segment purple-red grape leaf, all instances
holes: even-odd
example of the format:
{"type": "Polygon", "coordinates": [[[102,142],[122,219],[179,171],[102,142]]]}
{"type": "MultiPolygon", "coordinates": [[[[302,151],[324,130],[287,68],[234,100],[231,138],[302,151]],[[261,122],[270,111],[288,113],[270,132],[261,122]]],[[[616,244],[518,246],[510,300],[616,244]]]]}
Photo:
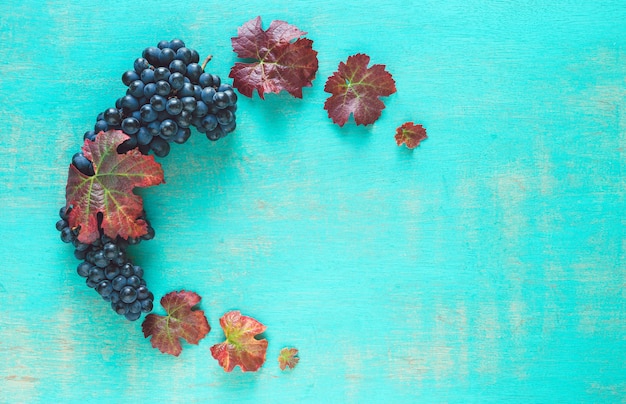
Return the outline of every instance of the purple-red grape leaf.
{"type": "Polygon", "coordinates": [[[376,64],[368,68],[370,57],[364,54],[357,54],[348,57],[346,63],[340,62],[337,72],[329,77],[325,85],[324,91],[333,94],[325,101],[324,108],[328,111],[328,115],[338,126],[343,126],[352,114],[357,125],[366,125],[374,123],[380,116],[385,106],[379,97],[388,96],[396,92],[395,82],[390,74],[385,70],[385,66],[376,64]]]}
{"type": "Polygon", "coordinates": [[[233,49],[239,58],[254,60],[254,62],[246,63],[238,62],[232,67],[229,77],[233,78],[233,87],[237,88],[242,94],[251,97],[255,89],[262,100],[265,93],[278,93],[283,90],[298,98],[302,98],[302,88],[311,86],[318,68],[317,52],[312,49],[313,41],[301,37],[307,33],[284,21],[276,20],[272,21],[268,30],[263,30],[260,16],[242,25],[238,30],[238,36],[231,38],[233,49]]]}
{"type": "Polygon", "coordinates": [[[402,125],[396,129],[395,139],[398,146],[400,146],[404,143],[410,149],[416,148],[420,143],[423,140],[427,138],[426,132],[425,128],[421,125],[416,125],[412,122],[407,122],[402,125]]]}
{"type": "Polygon", "coordinates": [[[69,225],[74,228],[80,227],[78,241],[88,244],[99,238],[98,213],[103,215],[101,226],[105,234],[113,239],[119,235],[124,238],[141,236],[147,233],[147,223],[142,219],[137,219],[142,215],[143,203],[141,197],[133,193],[134,187],[145,187],[159,184],[164,182],[162,166],[151,156],[142,155],[136,148],[123,154],[118,154],[116,148],[130,137],[119,130],[99,133],[94,142],[87,138],[82,148],[84,156],[92,161],[95,174],[88,176],[80,172],[74,165],[70,165],[66,190],[66,208],[73,206],[68,217],[69,225]]]}
{"type": "Polygon", "coordinates": [[[256,339],[255,336],[265,331],[266,327],[261,323],[251,317],[241,315],[240,311],[232,311],[225,314],[220,320],[220,324],[224,331],[226,339],[223,343],[217,344],[211,347],[212,356],[216,359],[226,372],[231,372],[235,366],[239,366],[243,372],[250,371],[257,371],[265,362],[268,343],[266,339],[256,339]]]}
{"type": "Polygon", "coordinates": [[[167,314],[165,316],[153,314],[148,314],[142,324],[142,328],[145,338],[152,336],[151,343],[154,348],[158,348],[161,352],[177,356],[181,353],[182,347],[179,339],[184,338],[188,343],[197,345],[210,331],[210,327],[206,318],[203,310],[192,310],[192,308],[200,302],[201,297],[193,292],[183,290],[179,292],[170,292],[161,299],[161,304],[165,309],[167,314]]]}
{"type": "Polygon", "coordinates": [[[280,351],[278,359],[279,365],[281,370],[285,370],[288,367],[292,369],[296,366],[299,361],[299,357],[297,357],[298,351],[296,348],[284,348],[280,351]]]}

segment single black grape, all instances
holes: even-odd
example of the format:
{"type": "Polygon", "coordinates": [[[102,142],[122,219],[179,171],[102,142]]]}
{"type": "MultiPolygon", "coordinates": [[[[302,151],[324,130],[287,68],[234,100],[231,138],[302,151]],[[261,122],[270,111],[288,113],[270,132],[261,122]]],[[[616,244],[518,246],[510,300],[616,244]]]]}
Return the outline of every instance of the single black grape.
{"type": "Polygon", "coordinates": [[[89,279],[97,283],[98,283],[106,279],[104,272],[102,268],[95,267],[91,267],[88,274],[89,279]]]}
{"type": "Polygon", "coordinates": [[[136,118],[132,117],[128,118],[125,118],[122,122],[122,129],[125,133],[130,134],[134,134],[138,132],[140,127],[140,123],[139,122],[136,118]]]}
{"type": "Polygon", "coordinates": [[[129,305],[129,313],[131,313],[140,314],[142,309],[141,301],[138,299],[137,299],[129,305]]]}
{"type": "Polygon", "coordinates": [[[61,240],[66,243],[71,243],[75,238],[75,236],[72,231],[69,227],[66,227],[62,229],[61,234],[61,240]]]}
{"type": "Polygon", "coordinates": [[[96,137],[96,135],[95,131],[91,130],[85,132],[83,138],[85,140],[95,141],[96,137]]]}
{"type": "Polygon", "coordinates": [[[148,124],[146,128],[149,133],[153,136],[158,136],[160,133],[160,126],[161,122],[159,121],[153,121],[148,124]]]}
{"type": "Polygon", "coordinates": [[[144,70],[149,68],[150,64],[145,58],[141,57],[142,58],[137,58],[134,63],[134,70],[139,74],[141,74],[144,70]]]}
{"type": "Polygon", "coordinates": [[[181,90],[185,83],[184,79],[184,75],[178,72],[175,72],[169,76],[168,81],[170,85],[173,90],[181,90]]]}
{"type": "Polygon", "coordinates": [[[111,282],[108,280],[103,280],[97,285],[96,289],[99,294],[103,297],[107,297],[113,292],[113,288],[111,282]]]}
{"type": "Polygon", "coordinates": [[[84,261],[79,264],[77,268],[77,272],[81,277],[86,278],[89,276],[89,272],[93,266],[93,265],[88,262],[84,261]]]}
{"type": "Polygon", "coordinates": [[[140,112],[141,121],[145,123],[149,123],[155,121],[158,117],[158,112],[153,108],[152,104],[146,104],[141,107],[140,112]]]}
{"type": "Polygon", "coordinates": [[[176,54],[175,51],[169,48],[162,48],[159,57],[158,65],[160,66],[167,67],[174,59],[176,54]]]}
{"type": "Polygon", "coordinates": [[[165,110],[166,102],[167,101],[163,96],[159,95],[155,95],[151,97],[150,102],[150,103],[152,107],[155,111],[163,111],[165,110]]]}
{"type": "Polygon", "coordinates": [[[197,101],[196,104],[196,109],[192,112],[192,116],[195,117],[201,118],[205,116],[209,113],[209,108],[205,102],[201,101],[197,101]]]}
{"type": "Polygon", "coordinates": [[[192,62],[191,61],[192,54],[191,50],[185,47],[180,47],[182,48],[177,49],[175,59],[181,61],[186,65],[192,62]]]}
{"type": "Polygon", "coordinates": [[[94,132],[98,133],[102,132],[106,132],[109,128],[108,124],[102,119],[103,120],[98,120],[94,126],[94,132]]]}
{"type": "Polygon", "coordinates": [[[170,78],[171,73],[169,69],[165,67],[160,67],[156,69],[155,68],[154,73],[155,81],[168,80],[169,76],[170,78]]]}
{"type": "Polygon", "coordinates": [[[87,251],[90,247],[90,245],[85,243],[80,242],[78,239],[75,239],[72,243],[77,251],[87,251]]]}
{"type": "Polygon", "coordinates": [[[120,296],[120,300],[115,303],[112,302],[111,306],[116,313],[120,315],[125,315],[129,310],[128,305],[122,301],[120,296]]]}
{"type": "Polygon", "coordinates": [[[218,125],[218,121],[215,115],[208,115],[203,118],[202,122],[202,126],[207,132],[210,131],[214,130],[217,126],[218,125]]]}
{"type": "Polygon", "coordinates": [[[228,104],[229,106],[233,106],[236,104],[237,100],[237,96],[235,92],[231,89],[228,89],[224,91],[224,94],[226,94],[228,100],[228,104]]]}
{"type": "Polygon", "coordinates": [[[178,130],[178,126],[173,120],[169,119],[162,121],[160,129],[161,133],[161,135],[166,139],[168,139],[175,135],[178,130]]]}
{"type": "Polygon", "coordinates": [[[150,145],[151,150],[153,151],[155,155],[159,157],[163,157],[167,156],[168,153],[169,155],[170,147],[169,143],[160,137],[154,137],[150,145]]]}
{"type": "Polygon", "coordinates": [[[205,104],[212,104],[214,101],[214,97],[216,93],[215,89],[211,87],[206,87],[202,90],[201,95],[201,97],[205,104]]]}
{"type": "Polygon", "coordinates": [[[138,319],[141,315],[140,311],[136,313],[129,310],[128,312],[124,314],[125,318],[130,321],[134,321],[138,319]]]}
{"type": "MultiPolygon", "coordinates": [[[[148,145],[151,141],[153,136],[152,135],[148,130],[147,128],[143,127],[141,127],[137,133],[136,136],[138,145],[148,145]]],[[[130,242],[130,237],[129,240],[130,242]]]]}
{"type": "Polygon", "coordinates": [[[181,100],[175,97],[168,99],[166,105],[166,109],[165,109],[169,114],[174,116],[179,114],[182,112],[183,108],[183,104],[181,100]]]}
{"type": "Polygon", "coordinates": [[[150,83],[145,84],[144,89],[144,97],[149,98],[156,94],[156,85],[154,82],[150,82],[150,83]]]}
{"type": "Polygon", "coordinates": [[[109,242],[104,245],[103,249],[104,255],[107,259],[111,260],[117,257],[119,250],[116,244],[112,242],[109,242]]]}
{"type": "Polygon", "coordinates": [[[145,85],[143,81],[141,80],[136,80],[132,82],[129,84],[128,89],[129,94],[137,98],[140,98],[144,96],[144,89],[145,85]]]}
{"type": "Polygon", "coordinates": [[[226,134],[233,132],[236,128],[236,122],[233,118],[233,121],[226,125],[220,125],[220,126],[225,135],[226,134]]]}
{"type": "Polygon", "coordinates": [[[134,70],[130,70],[125,72],[122,76],[122,81],[127,87],[133,81],[140,79],[140,77],[138,73],[134,70]]]}
{"type": "Polygon", "coordinates": [[[154,71],[150,69],[145,69],[145,70],[141,72],[141,80],[146,84],[155,82],[155,80],[154,71]]]}
{"type": "Polygon", "coordinates": [[[105,122],[109,125],[115,126],[120,124],[121,122],[121,116],[120,111],[116,108],[107,108],[109,109],[105,110],[103,115],[105,122]]]}
{"type": "Polygon", "coordinates": [[[156,82],[156,94],[165,97],[167,97],[171,91],[171,87],[168,81],[162,80],[156,82]]]}
{"type": "Polygon", "coordinates": [[[192,115],[190,112],[183,110],[176,118],[176,120],[175,120],[179,127],[179,130],[188,128],[191,125],[192,115]]]}
{"type": "Polygon", "coordinates": [[[136,288],[140,286],[141,284],[141,280],[138,276],[134,275],[133,275],[127,278],[127,285],[131,287],[136,288]]]}
{"type": "Polygon", "coordinates": [[[122,275],[119,275],[113,279],[112,282],[112,286],[114,290],[119,291],[125,286],[126,286],[127,278],[122,275]]]}
{"type": "Polygon", "coordinates": [[[219,139],[224,136],[224,133],[220,126],[217,126],[214,130],[206,132],[206,135],[209,140],[214,141],[218,140],[219,139]]]}
{"type": "Polygon", "coordinates": [[[191,52],[190,63],[198,63],[199,61],[199,55],[197,51],[192,49],[191,48],[191,52]]]}
{"type": "Polygon", "coordinates": [[[82,173],[88,176],[91,176],[95,174],[92,162],[85,157],[82,152],[80,152],[73,155],[72,160],[72,164],[82,173]]]}
{"type": "Polygon", "coordinates": [[[61,219],[56,222],[56,229],[59,231],[61,231],[63,228],[68,227],[68,223],[66,220],[62,219],[61,219]]]}
{"type": "Polygon", "coordinates": [[[180,73],[184,75],[187,71],[187,67],[185,63],[181,60],[173,60],[169,65],[169,69],[172,73],[176,72],[180,73]]]}
{"type": "Polygon", "coordinates": [[[185,143],[189,138],[191,134],[191,132],[189,128],[179,128],[179,129],[173,139],[174,142],[180,144],[185,143]]]}
{"type": "Polygon", "coordinates": [[[116,277],[120,275],[120,271],[118,266],[114,264],[111,264],[106,267],[105,266],[104,272],[105,276],[108,280],[112,280],[116,278],[116,277]]]}
{"type": "Polygon", "coordinates": [[[109,296],[109,298],[112,303],[116,303],[120,300],[119,295],[119,291],[113,290],[109,296]]]}
{"type": "Polygon", "coordinates": [[[223,109],[229,106],[229,99],[227,95],[223,92],[219,91],[214,94],[213,98],[213,102],[219,109],[223,109]]]}
{"type": "Polygon", "coordinates": [[[147,299],[143,299],[145,300],[141,300],[142,310],[142,312],[147,313],[153,310],[153,300],[147,299]]]}
{"type": "Polygon", "coordinates": [[[186,76],[190,79],[191,83],[196,84],[197,84],[200,76],[203,72],[203,70],[201,66],[197,63],[191,63],[187,65],[186,72],[186,76]]]}
{"type": "Polygon", "coordinates": [[[142,53],[142,57],[146,59],[149,63],[153,65],[157,63],[158,61],[159,55],[161,51],[159,48],[155,47],[147,47],[142,53]]]}
{"type": "Polygon", "coordinates": [[[169,48],[175,51],[183,47],[185,47],[185,43],[182,40],[178,39],[172,39],[169,43],[169,48]]]}
{"type": "Polygon", "coordinates": [[[134,265],[133,268],[133,270],[134,276],[138,277],[141,281],[142,277],[143,279],[144,271],[142,267],[138,265],[134,265]]]}
{"type": "Polygon", "coordinates": [[[122,97],[121,104],[122,109],[127,113],[130,113],[134,111],[139,109],[139,102],[137,98],[129,94],[125,95],[127,96],[122,97]]]}
{"type": "Polygon", "coordinates": [[[120,267],[120,274],[126,278],[127,278],[134,275],[133,265],[130,263],[128,262],[126,263],[120,267]]]}
{"type": "Polygon", "coordinates": [[[216,115],[217,121],[222,126],[230,124],[233,120],[234,116],[232,112],[226,109],[222,109],[222,110],[217,111],[216,115]]]}
{"type": "Polygon", "coordinates": [[[130,286],[125,286],[119,291],[120,295],[120,300],[125,303],[131,303],[135,301],[137,297],[137,291],[134,287],[130,286]]]}
{"type": "Polygon", "coordinates": [[[200,85],[205,88],[213,85],[213,82],[211,74],[207,73],[202,73],[199,78],[198,81],[199,85],[200,85]]]}

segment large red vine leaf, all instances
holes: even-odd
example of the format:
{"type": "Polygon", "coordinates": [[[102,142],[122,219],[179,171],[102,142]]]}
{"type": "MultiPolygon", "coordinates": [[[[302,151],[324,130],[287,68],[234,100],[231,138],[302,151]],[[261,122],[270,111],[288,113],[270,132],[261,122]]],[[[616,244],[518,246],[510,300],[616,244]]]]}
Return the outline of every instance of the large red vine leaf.
{"type": "Polygon", "coordinates": [[[239,311],[232,311],[225,314],[220,320],[220,324],[224,331],[226,339],[223,343],[217,344],[211,347],[212,356],[216,359],[226,372],[231,372],[235,366],[240,366],[242,371],[257,371],[265,362],[268,343],[266,339],[256,340],[255,336],[265,331],[266,327],[261,323],[251,317],[241,315],[239,311]]]}
{"type": "Polygon", "coordinates": [[[324,91],[332,94],[326,101],[324,107],[328,112],[328,116],[339,126],[343,126],[348,120],[352,112],[357,125],[366,125],[374,123],[380,116],[385,106],[379,97],[388,96],[396,92],[395,82],[390,74],[385,70],[385,66],[376,64],[368,68],[370,57],[364,54],[358,54],[349,56],[346,63],[340,62],[337,72],[329,77],[325,85],[324,91]]]}
{"type": "Polygon", "coordinates": [[[281,370],[285,370],[288,366],[291,369],[295,368],[295,367],[299,361],[299,357],[295,356],[298,354],[298,349],[294,348],[284,348],[280,351],[278,359],[279,365],[281,370]]]}
{"type": "Polygon", "coordinates": [[[312,49],[313,41],[301,37],[307,33],[284,21],[273,20],[267,30],[263,30],[260,16],[242,25],[238,30],[238,36],[231,38],[233,49],[239,58],[255,60],[250,63],[237,62],[232,68],[229,77],[233,78],[233,86],[246,96],[251,97],[255,89],[262,100],[265,93],[278,93],[283,89],[295,97],[302,98],[302,88],[311,86],[318,68],[317,52],[312,49]]]}
{"type": "Polygon", "coordinates": [[[192,310],[192,308],[200,302],[201,297],[193,292],[183,290],[179,292],[170,292],[161,299],[161,305],[165,308],[167,315],[163,316],[154,314],[148,314],[142,324],[142,328],[145,338],[152,336],[151,343],[154,348],[158,348],[161,352],[177,356],[181,353],[182,347],[179,338],[183,338],[191,344],[197,344],[210,332],[210,327],[206,318],[203,310],[192,310]]]}
{"type": "Polygon", "coordinates": [[[82,149],[84,156],[93,162],[94,176],[88,176],[80,172],[74,165],[70,165],[66,190],[66,208],[73,206],[68,217],[69,225],[73,228],[81,227],[78,237],[79,242],[90,244],[99,238],[98,213],[103,214],[101,226],[106,235],[113,238],[120,236],[124,238],[141,236],[147,233],[147,223],[140,218],[143,208],[142,198],[132,192],[135,187],[145,187],[164,183],[162,166],[151,156],[142,155],[136,148],[123,154],[117,154],[117,147],[130,137],[118,130],[99,134],[94,141],[86,139],[82,149]]]}
{"type": "Polygon", "coordinates": [[[398,146],[400,146],[404,143],[410,149],[416,148],[420,143],[423,140],[427,138],[426,132],[425,128],[421,125],[416,125],[412,122],[407,122],[402,125],[396,129],[395,139],[398,146]]]}

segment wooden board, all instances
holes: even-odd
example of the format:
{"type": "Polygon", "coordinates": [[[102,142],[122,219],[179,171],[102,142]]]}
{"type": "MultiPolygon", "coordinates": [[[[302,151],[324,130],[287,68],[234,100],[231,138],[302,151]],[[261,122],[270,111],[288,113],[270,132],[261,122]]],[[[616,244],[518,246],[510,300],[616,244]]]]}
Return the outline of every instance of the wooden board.
{"type": "Polygon", "coordinates": [[[0,3],[0,254],[2,265],[0,280],[0,402],[618,402],[626,400],[625,224],[624,220],[626,121],[626,7],[623,1],[392,1],[138,2],[79,2],[74,5],[7,0],[0,3]],[[60,242],[54,226],[64,195],[68,164],[97,115],[125,93],[120,78],[146,47],[177,36],[204,55],[212,54],[211,71],[225,78],[236,59],[229,42],[241,24],[261,14],[264,22],[283,19],[306,31],[319,55],[319,73],[301,101],[284,94],[265,99],[240,97],[237,132],[214,144],[196,131],[188,143],[174,147],[163,163],[167,184],[142,191],[157,237],[130,250],[157,298],[172,290],[198,291],[213,331],[197,346],[186,345],[180,358],[159,354],[141,334],[141,322],[129,323],[117,316],[77,274],[71,247],[60,242]],[[334,126],[323,109],[325,81],[350,54],[366,52],[374,63],[385,64],[396,80],[398,92],[386,99],[381,119],[371,126],[334,126]],[[259,373],[224,372],[210,354],[210,347],[224,338],[217,319],[234,308],[267,324],[268,360],[259,373]],[[414,152],[394,145],[394,128],[409,120],[424,124],[430,137],[414,152]],[[301,362],[294,371],[280,372],[276,357],[285,345],[300,348],[301,362]]]}

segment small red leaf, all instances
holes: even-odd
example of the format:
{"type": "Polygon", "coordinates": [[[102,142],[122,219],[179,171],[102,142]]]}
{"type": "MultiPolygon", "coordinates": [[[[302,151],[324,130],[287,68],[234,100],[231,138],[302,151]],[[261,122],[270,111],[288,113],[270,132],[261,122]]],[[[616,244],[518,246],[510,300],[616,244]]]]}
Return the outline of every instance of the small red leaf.
{"type": "Polygon", "coordinates": [[[212,356],[216,359],[226,372],[231,372],[235,366],[239,366],[243,372],[248,371],[256,371],[262,366],[265,361],[268,342],[266,339],[256,340],[255,336],[265,331],[266,327],[252,317],[242,316],[239,311],[232,311],[225,314],[220,320],[220,324],[224,331],[226,339],[223,343],[217,344],[211,347],[212,356]]]}
{"type": "Polygon", "coordinates": [[[296,348],[283,348],[280,352],[278,359],[279,365],[281,370],[285,370],[288,367],[292,369],[296,366],[299,361],[299,357],[297,357],[298,351],[296,348]]]}
{"type": "Polygon", "coordinates": [[[307,33],[284,21],[274,20],[266,31],[262,30],[261,18],[259,17],[247,22],[238,29],[238,36],[231,38],[233,49],[240,58],[256,60],[252,63],[236,62],[229,75],[233,79],[233,87],[237,88],[242,94],[251,97],[255,89],[262,100],[265,93],[278,93],[283,89],[295,97],[302,98],[302,88],[311,86],[318,68],[317,52],[312,49],[313,41],[301,37],[307,33]]]}
{"type": "Polygon", "coordinates": [[[352,112],[357,125],[366,125],[374,123],[380,116],[385,106],[379,97],[388,96],[396,92],[395,82],[390,74],[385,70],[385,66],[376,64],[368,68],[370,57],[364,54],[357,54],[347,58],[347,63],[340,62],[337,72],[329,77],[325,85],[324,91],[332,94],[326,101],[324,107],[328,112],[328,116],[339,126],[343,126],[348,120],[352,112]]]}
{"type": "Polygon", "coordinates": [[[170,292],[161,299],[161,305],[165,308],[167,315],[163,316],[154,314],[149,314],[145,319],[142,325],[142,328],[145,338],[152,336],[151,343],[154,348],[158,348],[161,352],[177,356],[181,353],[182,347],[179,338],[183,338],[191,344],[197,344],[210,332],[210,327],[206,318],[202,310],[192,310],[192,307],[198,304],[202,298],[195,293],[183,290],[179,292],[170,292]]]}
{"type": "Polygon", "coordinates": [[[94,141],[86,139],[82,149],[84,156],[92,161],[95,174],[88,176],[80,172],[74,165],[70,165],[66,190],[66,208],[73,206],[68,217],[69,225],[73,228],[81,227],[78,237],[79,242],[89,244],[99,238],[98,213],[104,214],[101,226],[105,234],[113,239],[119,235],[124,238],[141,236],[147,233],[147,223],[142,219],[137,219],[142,215],[143,203],[142,198],[132,192],[135,187],[145,187],[164,183],[162,166],[155,161],[153,156],[142,155],[137,148],[119,155],[116,150],[119,145],[130,137],[118,130],[99,134],[94,141]]]}
{"type": "Polygon", "coordinates": [[[425,127],[424,129],[422,125],[416,125],[412,122],[407,122],[402,125],[396,129],[395,139],[398,146],[400,146],[404,143],[410,149],[416,148],[420,143],[423,140],[427,138],[425,127]]]}

